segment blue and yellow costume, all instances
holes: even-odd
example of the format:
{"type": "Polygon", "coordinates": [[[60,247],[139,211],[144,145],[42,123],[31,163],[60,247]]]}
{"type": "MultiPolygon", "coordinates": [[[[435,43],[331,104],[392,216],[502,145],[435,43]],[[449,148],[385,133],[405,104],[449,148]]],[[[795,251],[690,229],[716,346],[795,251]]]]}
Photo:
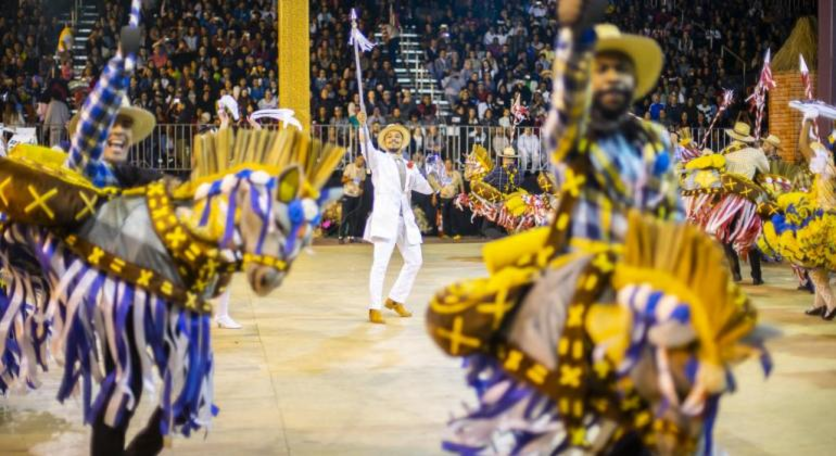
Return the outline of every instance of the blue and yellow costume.
{"type": "Polygon", "coordinates": [[[479,397],[478,407],[450,423],[444,448],[465,454],[493,451],[518,454],[556,454],[575,446],[599,453],[616,450],[630,438],[647,447],[667,448],[676,453],[696,451],[698,443],[709,445],[718,397],[729,388],[729,365],[752,353],[741,345],[739,339],[753,330],[756,319],[754,310],[721,266],[723,252],[694,227],[681,223],[682,210],[667,137],[658,126],[629,116],[610,126],[591,119],[590,73],[596,52],[619,51],[636,60],[637,71],[645,72],[638,80],[635,96],[640,97],[652,89],[661,68],[661,50],[649,39],[621,34],[612,26],[599,26],[592,30],[561,29],[557,46],[553,106],[554,164],[562,170],[560,201],[551,225],[486,245],[484,256],[490,277],[454,284],[439,292],[432,301],[427,316],[429,334],[444,352],[467,359],[468,381],[479,397]],[[704,412],[697,432],[679,425],[698,410],[704,412]],[[661,402],[639,392],[648,388],[663,390],[661,402]],[[664,362],[655,374],[647,365],[651,358],[664,362]],[[690,390],[687,400],[681,402],[675,390],[690,390]],[[641,53],[658,57],[658,61],[645,62],[641,53]],[[507,433],[506,446],[497,437],[507,433]],[[673,378],[687,379],[684,386],[673,378]]]}

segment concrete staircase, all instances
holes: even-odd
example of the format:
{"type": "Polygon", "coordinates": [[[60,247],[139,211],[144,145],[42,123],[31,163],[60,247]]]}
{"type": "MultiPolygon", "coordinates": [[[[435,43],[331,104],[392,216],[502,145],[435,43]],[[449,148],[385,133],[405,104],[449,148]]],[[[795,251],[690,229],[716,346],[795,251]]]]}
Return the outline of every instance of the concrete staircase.
{"type": "MultiPolygon", "coordinates": [[[[429,95],[434,104],[438,107],[440,117],[450,113],[450,107],[437,83],[429,73],[424,62],[424,55],[420,38],[416,31],[414,26],[405,26],[400,35],[400,45],[399,54],[396,58],[395,70],[399,84],[404,88],[410,90],[416,103],[420,101],[423,95],[429,95]]],[[[382,35],[378,33],[374,36],[378,42],[382,42],[382,35]]]]}
{"type": "Polygon", "coordinates": [[[86,44],[92,31],[94,25],[100,17],[100,13],[94,4],[80,0],[78,4],[76,13],[77,21],[75,26],[74,35],[73,55],[74,61],[74,72],[77,77],[80,76],[87,65],[86,44]]]}

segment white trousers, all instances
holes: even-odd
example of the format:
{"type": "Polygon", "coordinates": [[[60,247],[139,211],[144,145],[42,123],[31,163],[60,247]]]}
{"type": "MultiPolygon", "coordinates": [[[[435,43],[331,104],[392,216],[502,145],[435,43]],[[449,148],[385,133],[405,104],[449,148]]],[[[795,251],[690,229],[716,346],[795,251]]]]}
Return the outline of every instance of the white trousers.
{"type": "Polygon", "coordinates": [[[231,290],[231,284],[229,284],[227,289],[221,296],[217,298],[217,309],[215,315],[216,319],[229,316],[229,301],[231,290]]]}
{"type": "Polygon", "coordinates": [[[422,253],[420,244],[408,244],[404,222],[401,218],[396,240],[374,240],[374,258],[370,275],[370,290],[371,300],[370,309],[381,310],[383,305],[383,292],[384,282],[389,262],[396,245],[404,261],[404,264],[396,281],[389,294],[389,298],[398,303],[405,303],[410,293],[419,270],[422,264],[422,253]]]}

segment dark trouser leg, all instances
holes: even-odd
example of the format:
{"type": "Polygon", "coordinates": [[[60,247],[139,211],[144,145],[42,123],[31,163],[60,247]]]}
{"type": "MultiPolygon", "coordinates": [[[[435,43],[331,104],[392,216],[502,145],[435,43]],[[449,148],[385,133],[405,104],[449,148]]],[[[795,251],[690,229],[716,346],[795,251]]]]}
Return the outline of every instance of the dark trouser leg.
{"type": "Polygon", "coordinates": [[[351,211],[351,198],[345,195],[342,200],[342,211],[340,225],[338,232],[338,237],[341,239],[347,236],[347,234],[349,231],[349,222],[351,211]]]}
{"type": "Polygon", "coordinates": [[[731,268],[732,273],[735,281],[741,281],[741,276],[739,260],[738,256],[731,244],[724,244],[724,248],[727,259],[731,268]]]}
{"type": "Polygon", "coordinates": [[[145,428],[138,434],[135,437],[125,452],[125,456],[134,456],[157,455],[163,450],[164,442],[160,429],[160,425],[162,420],[162,409],[157,408],[149,420],[145,428]]]}
{"type": "MultiPolygon", "coordinates": [[[[91,455],[96,456],[116,456],[125,454],[140,455],[157,455],[163,450],[163,441],[160,430],[161,410],[157,409],[152,416],[147,427],[137,436],[131,444],[127,454],[125,450],[125,436],[134,412],[126,410],[121,423],[115,429],[103,423],[108,401],[105,401],[105,405],[95,419],[92,426],[91,455]]],[[[126,330],[131,359],[131,371],[135,373],[131,379],[130,388],[135,398],[136,404],[140,401],[143,389],[139,354],[135,346],[135,340],[132,322],[133,318],[133,311],[128,311],[126,330]]],[[[105,366],[108,374],[115,370],[115,364],[106,345],[105,347],[105,366]]]]}
{"type": "Polygon", "coordinates": [[[443,225],[444,231],[447,236],[455,236],[459,234],[454,222],[453,211],[454,207],[453,203],[454,199],[442,199],[442,215],[443,225]]]}
{"type": "Polygon", "coordinates": [[[125,435],[133,412],[126,412],[122,422],[118,427],[114,428],[107,426],[104,422],[104,410],[96,418],[92,425],[91,456],[107,456],[122,455],[124,451],[125,435]]]}
{"type": "MultiPolygon", "coordinates": [[[[126,410],[120,424],[114,428],[104,423],[105,415],[110,398],[108,397],[98,415],[95,419],[92,426],[91,455],[96,456],[111,456],[124,454],[126,432],[135,411],[126,410]]],[[[131,359],[131,370],[138,373],[141,368],[137,351],[134,345],[134,334],[132,322],[132,311],[128,311],[126,330],[131,359]]],[[[142,375],[134,375],[129,386],[138,404],[142,393],[142,375]]],[[[105,366],[107,375],[115,371],[115,362],[106,343],[105,345],[105,366]]]]}
{"type": "Polygon", "coordinates": [[[751,275],[752,279],[756,282],[760,282],[762,280],[761,261],[761,252],[757,247],[753,247],[749,252],[749,261],[751,269],[751,275]]]}
{"type": "Polygon", "coordinates": [[[351,209],[348,219],[349,227],[348,236],[357,237],[362,237],[363,226],[361,228],[361,210],[362,202],[361,197],[352,198],[351,209]]]}

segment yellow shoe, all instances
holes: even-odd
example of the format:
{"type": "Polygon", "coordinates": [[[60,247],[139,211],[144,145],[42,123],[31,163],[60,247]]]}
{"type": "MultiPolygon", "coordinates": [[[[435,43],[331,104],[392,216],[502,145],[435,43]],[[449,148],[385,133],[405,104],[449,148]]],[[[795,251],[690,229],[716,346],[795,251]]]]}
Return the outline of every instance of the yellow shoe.
{"type": "Polygon", "coordinates": [[[404,305],[396,302],[388,298],[384,306],[388,309],[395,311],[400,317],[405,318],[411,317],[412,313],[406,309],[404,305]]]}
{"type": "Polygon", "coordinates": [[[453,237],[453,239],[456,243],[457,242],[461,241],[462,237],[463,236],[457,235],[453,237]]]}
{"type": "Polygon", "coordinates": [[[373,309],[369,309],[369,321],[374,324],[385,324],[385,321],[380,310],[373,309]]]}

